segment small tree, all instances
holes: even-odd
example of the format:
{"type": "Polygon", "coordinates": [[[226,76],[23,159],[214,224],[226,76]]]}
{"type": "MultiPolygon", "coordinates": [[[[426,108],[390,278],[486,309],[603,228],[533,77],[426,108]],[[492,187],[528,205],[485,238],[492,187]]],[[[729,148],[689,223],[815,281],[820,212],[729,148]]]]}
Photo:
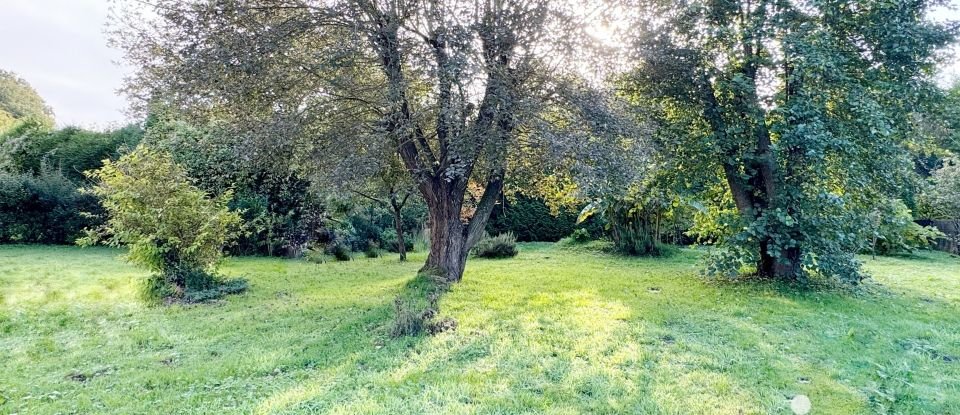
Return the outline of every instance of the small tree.
{"type": "Polygon", "coordinates": [[[115,162],[107,160],[101,169],[86,174],[98,182],[91,191],[99,197],[109,217],[102,227],[88,231],[88,235],[80,240],[81,244],[103,243],[113,246],[125,246],[129,248],[127,259],[156,273],[148,285],[149,293],[163,297],[190,298],[191,294],[214,289],[218,280],[213,273],[213,268],[221,258],[223,246],[235,236],[240,220],[239,213],[228,210],[227,204],[233,194],[229,191],[217,198],[212,198],[192,184],[184,169],[175,163],[170,155],[141,145],[115,162]]]}
{"type": "Polygon", "coordinates": [[[955,220],[960,218],[960,161],[951,158],[945,160],[943,166],[932,173],[929,188],[922,194],[920,206],[921,215],[928,219],[955,220]]]}

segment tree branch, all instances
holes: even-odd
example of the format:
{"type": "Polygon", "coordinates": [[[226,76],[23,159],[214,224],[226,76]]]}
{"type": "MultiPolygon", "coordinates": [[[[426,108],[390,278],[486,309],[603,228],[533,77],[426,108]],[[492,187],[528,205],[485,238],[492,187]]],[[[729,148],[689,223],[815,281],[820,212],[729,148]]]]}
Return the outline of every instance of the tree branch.
{"type": "Polygon", "coordinates": [[[479,240],[483,234],[486,225],[498,199],[503,189],[504,183],[502,173],[490,179],[472,217],[466,230],[467,237],[466,246],[467,250],[471,249],[479,240]]]}

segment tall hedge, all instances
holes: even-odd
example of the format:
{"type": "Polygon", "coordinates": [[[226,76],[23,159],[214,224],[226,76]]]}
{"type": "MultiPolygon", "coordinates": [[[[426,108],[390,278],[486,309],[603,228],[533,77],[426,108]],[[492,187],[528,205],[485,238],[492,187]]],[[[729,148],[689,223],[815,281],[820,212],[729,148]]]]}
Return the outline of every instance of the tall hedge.
{"type": "Polygon", "coordinates": [[[101,208],[95,196],[79,191],[76,185],[57,170],[45,169],[38,174],[0,172],[0,243],[20,243],[71,244],[82,235],[83,228],[99,225],[99,220],[94,216],[83,214],[100,212],[101,208]]]}
{"type": "MultiPolygon", "coordinates": [[[[578,227],[576,222],[579,211],[570,209],[562,210],[556,217],[552,214],[550,209],[543,200],[523,195],[518,193],[515,197],[509,197],[496,207],[488,223],[487,232],[492,235],[504,234],[510,232],[514,234],[518,241],[527,242],[541,241],[546,242],[555,242],[569,235],[578,227]]],[[[595,220],[591,219],[586,225],[594,236],[601,234],[601,226],[594,224],[595,220]]]]}

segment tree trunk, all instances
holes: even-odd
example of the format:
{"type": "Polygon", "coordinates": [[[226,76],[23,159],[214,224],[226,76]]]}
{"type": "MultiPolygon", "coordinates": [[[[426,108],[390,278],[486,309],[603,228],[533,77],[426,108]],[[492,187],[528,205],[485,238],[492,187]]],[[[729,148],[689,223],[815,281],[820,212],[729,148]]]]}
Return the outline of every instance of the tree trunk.
{"type": "Polygon", "coordinates": [[[461,213],[466,187],[465,182],[450,182],[440,179],[420,187],[428,207],[429,218],[430,250],[425,264],[421,271],[441,276],[448,282],[459,282],[462,278],[469,252],[482,235],[497,199],[503,188],[503,181],[500,174],[495,174],[488,182],[474,213],[468,224],[461,219],[461,213]]]}
{"type": "Polygon", "coordinates": [[[785,281],[797,281],[801,278],[802,274],[800,263],[800,256],[801,252],[798,247],[791,247],[782,250],[780,258],[776,261],[774,269],[774,275],[778,280],[785,281]]]}
{"type": "MultiPolygon", "coordinates": [[[[463,197],[462,193],[458,195],[452,194],[445,197],[427,197],[430,244],[430,249],[426,262],[421,271],[443,277],[447,282],[457,282],[462,279],[468,250],[466,232],[465,227],[460,218],[463,197]]],[[[448,186],[434,186],[444,188],[448,186]]]]}

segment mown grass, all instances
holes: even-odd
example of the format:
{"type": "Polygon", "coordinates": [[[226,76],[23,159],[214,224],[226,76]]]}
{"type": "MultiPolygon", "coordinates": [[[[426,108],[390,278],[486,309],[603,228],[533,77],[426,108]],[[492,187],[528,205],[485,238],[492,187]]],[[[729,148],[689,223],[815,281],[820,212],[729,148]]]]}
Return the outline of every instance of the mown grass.
{"type": "Polygon", "coordinates": [[[865,259],[876,280],[859,290],[806,292],[765,284],[732,284],[705,281],[697,276],[697,251],[686,250],[666,259],[631,259],[528,243],[514,260],[471,260],[464,280],[441,299],[441,314],[458,319],[458,330],[429,337],[389,338],[394,298],[413,277],[422,260],[422,253],[403,265],[391,257],[321,264],[279,259],[239,258],[226,261],[223,274],[249,278],[251,290],[208,305],[148,307],[137,299],[137,284],[145,273],[117,260],[118,250],[63,247],[0,247],[0,413],[43,414],[68,413],[332,413],[341,414],[382,413],[614,413],[687,414],[789,413],[788,399],[799,393],[810,396],[815,413],[959,413],[960,404],[960,259],[930,252],[911,258],[865,259]]]}

